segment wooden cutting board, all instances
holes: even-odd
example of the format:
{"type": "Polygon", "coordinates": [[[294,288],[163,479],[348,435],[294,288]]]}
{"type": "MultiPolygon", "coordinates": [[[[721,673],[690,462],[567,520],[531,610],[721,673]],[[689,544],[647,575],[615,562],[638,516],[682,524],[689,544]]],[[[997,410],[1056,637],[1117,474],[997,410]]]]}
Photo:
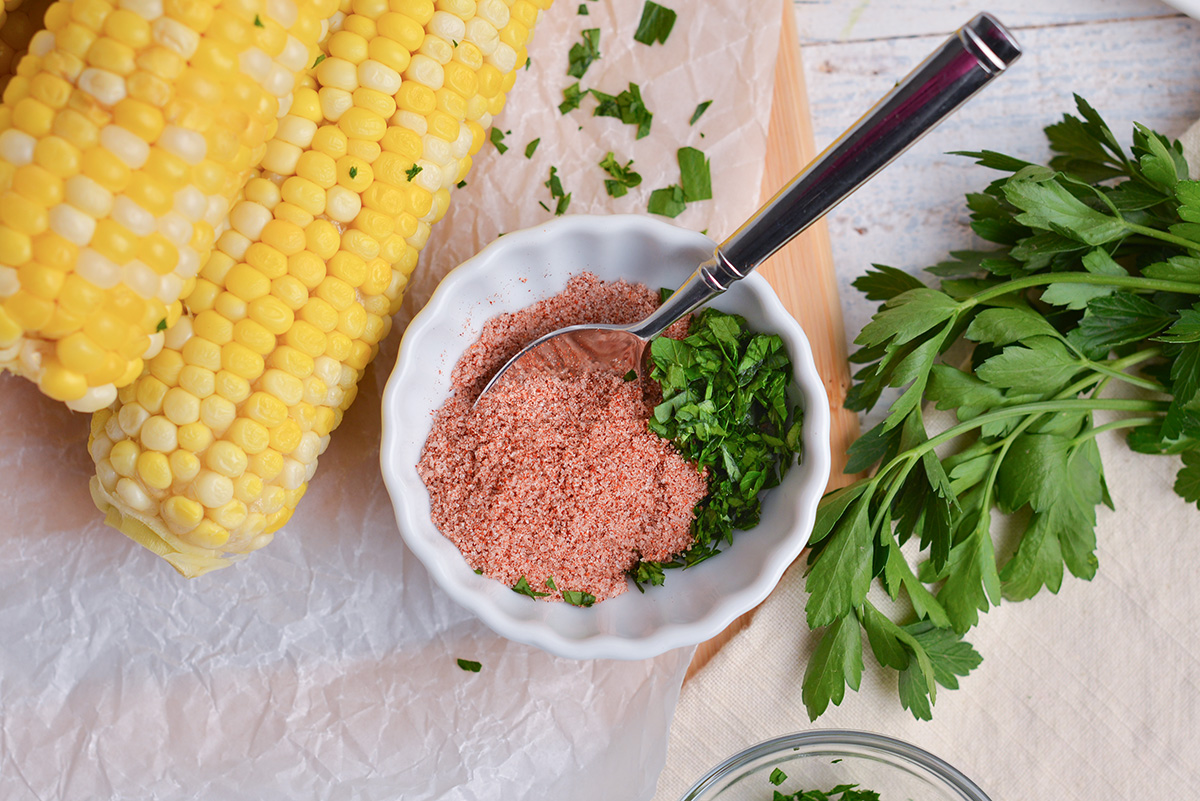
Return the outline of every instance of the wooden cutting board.
{"type": "MultiPolygon", "coordinates": [[[[827,226],[820,220],[757,270],[769,280],[785,306],[801,324],[811,344],[816,367],[823,380],[830,405],[832,469],[828,489],[846,485],[854,478],[843,473],[847,448],[859,434],[857,416],[842,407],[850,383],[845,332],[827,226]]],[[[816,156],[816,152],[792,0],[783,0],[781,34],[767,147],[762,198],[764,203],[816,156]]],[[[701,669],[724,643],[751,621],[753,610],[736,619],[723,633],[699,646],[686,677],[701,669]]]]}

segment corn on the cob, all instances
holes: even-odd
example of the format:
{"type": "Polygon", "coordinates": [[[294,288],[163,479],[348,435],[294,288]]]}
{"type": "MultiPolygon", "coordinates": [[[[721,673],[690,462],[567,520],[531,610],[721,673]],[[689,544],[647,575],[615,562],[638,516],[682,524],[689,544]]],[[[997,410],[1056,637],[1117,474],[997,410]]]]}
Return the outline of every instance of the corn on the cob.
{"type": "Polygon", "coordinates": [[[336,0],[65,0],[52,4],[5,91],[0,113],[0,366],[35,380],[44,393],[86,412],[108,405],[161,345],[161,330],[180,315],[179,297],[189,292],[237,197],[287,108],[298,76],[312,61],[325,19],[336,11],[336,0]]]}
{"type": "Polygon", "coordinates": [[[120,391],[117,404],[94,415],[90,448],[97,466],[92,495],[114,525],[192,577],[265,545],[292,514],[378,343],[386,334],[430,228],[447,210],[451,188],[462,179],[526,57],[525,44],[546,0],[377,0],[345,2],[321,58],[267,147],[259,176],[251,180],[185,303],[190,312],[167,332],[165,345],[136,382],[120,391]]]}

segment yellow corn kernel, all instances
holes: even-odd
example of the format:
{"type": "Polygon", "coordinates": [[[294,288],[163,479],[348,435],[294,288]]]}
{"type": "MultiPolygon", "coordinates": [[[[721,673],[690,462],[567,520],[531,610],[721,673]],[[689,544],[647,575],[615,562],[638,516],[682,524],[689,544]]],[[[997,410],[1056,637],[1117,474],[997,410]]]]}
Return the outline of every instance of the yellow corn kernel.
{"type": "Polygon", "coordinates": [[[306,247],[322,259],[329,259],[337,252],[340,246],[340,235],[337,229],[327,220],[316,220],[305,228],[306,240],[306,247]]]}
{"type": "MultiPolygon", "coordinates": [[[[200,524],[203,519],[204,510],[202,505],[196,501],[182,496],[172,496],[165,501],[162,506],[162,513],[165,520],[176,533],[183,534],[193,530],[200,524]]],[[[180,480],[177,474],[175,480],[180,480]]]]}
{"type": "Polygon", "coordinates": [[[214,432],[201,422],[192,422],[180,426],[177,433],[178,446],[186,451],[194,454],[202,452],[211,445],[214,439],[214,432]]]}
{"type": "MultiPolygon", "coordinates": [[[[212,469],[202,469],[193,483],[193,489],[197,500],[209,509],[219,508],[233,498],[233,484],[232,477],[212,469]]],[[[223,445],[236,449],[231,443],[223,442],[214,443],[214,448],[223,445]]],[[[204,459],[207,466],[212,459],[212,448],[204,459]]]]}
{"type": "Polygon", "coordinates": [[[230,427],[224,437],[249,455],[253,455],[263,451],[269,446],[270,442],[269,434],[266,428],[258,421],[244,417],[239,417],[230,427]]]}
{"type": "Polygon", "coordinates": [[[140,451],[136,443],[130,440],[120,440],[113,445],[108,457],[113,468],[118,475],[125,477],[134,475],[136,468],[136,464],[140,451]]]}
{"type": "Polygon", "coordinates": [[[170,488],[173,479],[167,456],[161,452],[145,451],[137,458],[136,469],[137,475],[145,485],[160,490],[170,488]]]}
{"type": "Polygon", "coordinates": [[[318,152],[336,160],[346,154],[347,138],[344,132],[335,124],[327,124],[320,127],[314,135],[312,145],[312,152],[318,152]]]}
{"type": "Polygon", "coordinates": [[[181,538],[194,546],[211,549],[216,549],[225,545],[230,540],[230,532],[206,517],[192,531],[181,534],[181,538]]]}
{"type": "Polygon", "coordinates": [[[217,394],[205,398],[201,403],[201,422],[211,430],[215,436],[221,436],[236,417],[236,401],[219,394],[224,387],[224,382],[220,380],[221,373],[218,373],[217,394]]]}
{"type": "MultiPolygon", "coordinates": [[[[421,116],[427,116],[436,109],[436,97],[433,89],[415,81],[405,81],[397,92],[396,99],[398,109],[415,113],[421,116]]],[[[412,70],[411,64],[409,70],[412,70]]]]}
{"type": "MultiPolygon", "coordinates": [[[[284,256],[289,256],[304,249],[305,245],[305,236],[304,231],[300,226],[281,220],[272,220],[265,225],[261,235],[263,243],[277,250],[284,256]]],[[[269,273],[267,277],[278,277],[269,273]]]]}
{"type": "Polygon", "coordinates": [[[178,427],[161,415],[154,415],[145,421],[141,427],[139,437],[144,447],[151,450],[167,453],[175,450],[178,445],[178,427]]]}
{"type": "Polygon", "coordinates": [[[197,422],[200,417],[200,399],[181,387],[174,387],[167,391],[162,404],[163,414],[173,423],[178,426],[197,422]]]}
{"type": "MultiPolygon", "coordinates": [[[[366,261],[348,249],[338,253],[328,262],[328,274],[337,278],[351,287],[358,287],[365,281],[367,273],[366,261]]],[[[363,236],[361,232],[349,231],[343,236],[354,242],[363,236]],[[357,233],[360,237],[350,236],[357,233]]],[[[379,246],[376,242],[376,251],[379,246]]]]}
{"type": "Polygon", "coordinates": [[[312,181],[297,175],[287,179],[281,187],[281,193],[284,200],[301,208],[313,215],[321,214],[325,207],[325,193],[323,189],[312,181]]]}
{"type": "Polygon", "coordinates": [[[270,280],[260,272],[249,265],[244,263],[235,265],[226,276],[225,284],[228,290],[241,300],[248,302],[260,297],[270,294],[270,280]]]}
{"type": "Polygon", "coordinates": [[[247,472],[234,481],[234,499],[250,505],[258,500],[263,492],[264,486],[262,478],[254,472],[256,457],[251,457],[247,472]]]}
{"type": "Polygon", "coordinates": [[[237,341],[228,343],[221,348],[221,367],[226,371],[249,381],[257,378],[262,372],[264,368],[264,362],[263,357],[237,341]]]}
{"type": "Polygon", "coordinates": [[[240,344],[257,354],[264,356],[270,353],[276,345],[275,335],[252,319],[244,319],[235,324],[233,332],[234,341],[240,344]]]}
{"type": "Polygon", "coordinates": [[[220,293],[217,297],[213,307],[215,311],[232,321],[243,319],[246,315],[247,306],[247,302],[231,292],[226,291],[220,293]]]}
{"type": "MultiPolygon", "coordinates": [[[[245,257],[245,262],[270,279],[276,278],[287,273],[287,257],[277,249],[263,242],[254,242],[246,252],[245,257]]],[[[303,235],[301,231],[301,242],[303,242],[303,235]]]]}
{"type": "Polygon", "coordinates": [[[251,457],[248,470],[252,472],[243,475],[253,475],[258,477],[263,481],[269,481],[275,478],[282,471],[284,464],[282,456],[278,451],[268,449],[251,457]]]}
{"type": "Polygon", "coordinates": [[[371,40],[368,46],[368,57],[400,73],[406,70],[411,60],[411,52],[397,41],[385,36],[378,36],[371,40]]]}
{"type": "MultiPolygon", "coordinates": [[[[337,181],[337,172],[334,159],[331,154],[317,150],[308,150],[297,161],[296,175],[323,189],[327,189],[335,185],[337,181]]],[[[318,130],[318,136],[322,133],[318,130]]]]}
{"type": "Polygon", "coordinates": [[[299,319],[312,325],[326,333],[335,329],[338,317],[338,311],[326,301],[317,297],[312,297],[299,312],[299,319]]]}
{"type": "Polygon", "coordinates": [[[410,15],[394,11],[381,15],[377,22],[378,34],[396,42],[410,52],[416,51],[424,40],[425,32],[421,23],[410,15]]]}
{"type": "Polygon", "coordinates": [[[226,440],[219,440],[209,447],[205,454],[204,461],[205,465],[214,472],[232,479],[243,474],[248,464],[246,453],[239,447],[233,443],[226,440]]]}
{"type": "Polygon", "coordinates": [[[151,375],[136,383],[135,391],[138,404],[152,415],[161,412],[163,400],[170,388],[161,381],[151,375]]]}
{"type": "Polygon", "coordinates": [[[177,382],[178,370],[182,369],[184,363],[198,366],[215,372],[221,368],[221,353],[219,345],[200,336],[193,336],[184,345],[180,354],[166,349],[151,361],[151,369],[154,373],[154,362],[169,354],[175,357],[182,356],[173,380],[167,383],[173,385],[177,382]]]}
{"type": "Polygon", "coordinates": [[[285,345],[276,349],[268,358],[267,363],[271,366],[299,379],[305,379],[313,373],[314,367],[313,357],[289,345],[285,345]]]}
{"type": "Polygon", "coordinates": [[[339,362],[345,361],[350,354],[351,350],[351,340],[344,334],[337,330],[330,332],[327,336],[327,346],[325,355],[339,362]]]}
{"type": "Polygon", "coordinates": [[[220,507],[212,510],[210,514],[213,522],[225,530],[234,529],[242,525],[246,520],[248,513],[246,505],[238,500],[234,499],[220,507]]]}

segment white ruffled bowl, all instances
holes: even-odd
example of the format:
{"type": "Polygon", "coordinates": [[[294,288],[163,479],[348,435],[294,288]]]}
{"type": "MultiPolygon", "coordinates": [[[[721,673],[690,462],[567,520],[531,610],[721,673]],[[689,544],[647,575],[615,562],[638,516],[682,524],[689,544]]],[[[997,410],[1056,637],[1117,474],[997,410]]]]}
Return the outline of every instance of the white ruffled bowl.
{"type": "Polygon", "coordinates": [[[706,236],[640,216],[567,216],[537,227],[504,235],[448,274],[404,334],[396,366],[386,386],[382,403],[382,470],[404,541],[444,590],[501,635],[570,658],[643,659],[714,637],[738,616],[762,602],[806,544],[830,469],[829,414],[825,392],[804,333],[762,277],[754,273],[713,302],[714,307],[744,316],[754,330],[780,333],[795,365],[792,398],[804,411],[801,459],[764,499],[760,525],[738,535],[724,553],[688,569],[668,571],[664,586],[630,591],[589,608],[533,600],[471,570],[456,546],[432,524],[430,498],[416,468],[436,410],[448,397],[453,367],[490,318],[504,312],[514,312],[561,291],[570,276],[588,270],[608,281],[623,278],[655,288],[678,286],[715,247],[706,236]]]}

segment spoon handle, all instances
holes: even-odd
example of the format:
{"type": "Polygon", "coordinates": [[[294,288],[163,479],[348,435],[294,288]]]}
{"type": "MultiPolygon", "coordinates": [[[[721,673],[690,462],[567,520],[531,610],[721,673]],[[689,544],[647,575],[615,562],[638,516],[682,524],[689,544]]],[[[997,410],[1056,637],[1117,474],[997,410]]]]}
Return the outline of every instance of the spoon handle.
{"type": "Polygon", "coordinates": [[[713,258],[703,263],[658,311],[637,327],[635,333],[649,339],[680,317],[720,294],[845,199],[1016,61],[1023,51],[1011,33],[989,13],[980,13],[950,37],[720,245],[716,248],[713,258]]]}
{"type": "Polygon", "coordinates": [[[1021,55],[1020,46],[1004,26],[988,13],[980,13],[947,40],[717,248],[718,261],[733,272],[733,280],[743,277],[810,225],[831,210],[1003,72],[1021,55]]]}

